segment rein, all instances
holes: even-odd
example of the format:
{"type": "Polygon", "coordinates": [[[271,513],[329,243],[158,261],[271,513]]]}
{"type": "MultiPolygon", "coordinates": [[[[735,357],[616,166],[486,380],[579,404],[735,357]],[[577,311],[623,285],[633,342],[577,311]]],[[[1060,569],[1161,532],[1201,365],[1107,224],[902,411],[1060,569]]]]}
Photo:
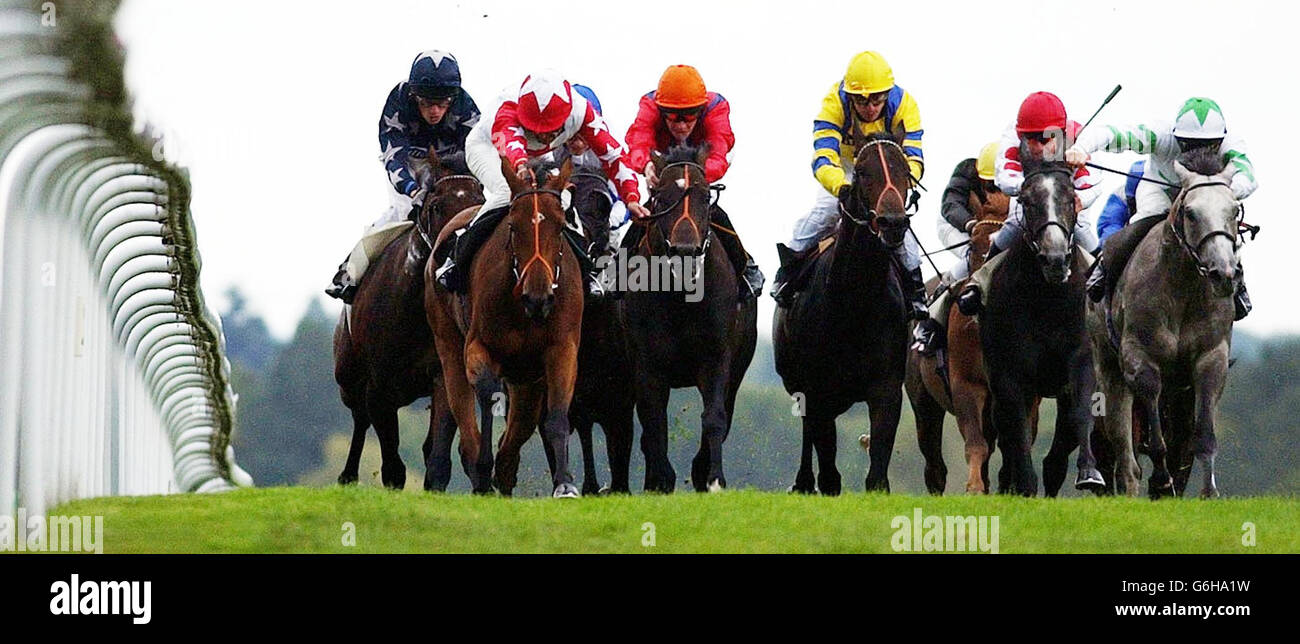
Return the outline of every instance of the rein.
{"type": "MultiPolygon", "coordinates": [[[[869,226],[874,233],[879,233],[879,227],[875,220],[880,211],[882,201],[887,193],[892,192],[899,197],[900,202],[904,204],[904,213],[909,217],[913,214],[907,210],[915,205],[916,199],[912,199],[910,204],[908,199],[893,181],[890,172],[890,167],[884,153],[884,146],[890,146],[896,149],[906,160],[906,155],[902,147],[893,140],[883,139],[876,139],[866,143],[858,150],[855,165],[860,162],[864,153],[870,148],[876,148],[884,175],[885,185],[877,198],[873,207],[867,211],[867,218],[861,218],[848,211],[841,202],[838,207],[842,215],[858,226],[869,226]]],[[[919,185],[908,172],[909,183],[919,185]]],[[[913,191],[914,196],[920,194],[913,191]]],[[[907,190],[912,190],[910,185],[907,190]]]]}
{"type": "MultiPolygon", "coordinates": [[[[690,193],[694,190],[704,187],[707,207],[711,207],[716,204],[716,200],[710,200],[710,194],[719,194],[726,187],[721,185],[698,184],[692,187],[689,169],[693,168],[698,170],[703,175],[705,171],[704,167],[697,163],[689,161],[682,161],[668,164],[660,171],[661,175],[671,168],[678,167],[684,167],[683,178],[685,183],[682,194],[677,200],[643,218],[635,219],[634,223],[645,226],[671,213],[679,205],[683,205],[682,212],[673,223],[668,233],[669,238],[675,230],[684,221],[693,228],[697,238],[701,239],[701,255],[707,254],[711,239],[710,235],[702,232],[691,216],[690,203],[690,193]]],[[[711,221],[709,226],[725,230],[719,226],[714,226],[711,221]]],[[[648,244],[649,235],[644,238],[648,244]]],[[[727,231],[734,235],[734,231],[727,231]]]]}
{"type": "MultiPolygon", "coordinates": [[[[441,184],[447,181],[454,180],[471,180],[481,193],[482,187],[481,182],[474,176],[467,174],[453,174],[444,176],[434,181],[428,189],[429,199],[422,207],[422,215],[427,223],[428,215],[428,209],[436,207],[439,200],[436,196],[432,195],[441,184]]],[[[435,245],[433,240],[424,226],[420,226],[418,220],[416,227],[420,237],[426,246],[432,251],[435,245]]]]}
{"type": "Polygon", "coordinates": [[[558,288],[563,251],[563,241],[558,246],[556,260],[553,264],[541,253],[540,242],[541,237],[540,224],[545,217],[541,212],[538,197],[543,194],[553,196],[558,200],[562,199],[560,193],[555,190],[538,188],[521,192],[512,197],[509,205],[513,206],[519,199],[532,196],[534,213],[531,219],[534,230],[534,245],[533,254],[520,269],[518,262],[518,256],[514,247],[514,230],[512,222],[508,222],[508,235],[507,244],[511,254],[512,270],[516,282],[513,290],[516,297],[521,296],[525,277],[534,264],[540,264],[552,278],[551,289],[558,288]]]}

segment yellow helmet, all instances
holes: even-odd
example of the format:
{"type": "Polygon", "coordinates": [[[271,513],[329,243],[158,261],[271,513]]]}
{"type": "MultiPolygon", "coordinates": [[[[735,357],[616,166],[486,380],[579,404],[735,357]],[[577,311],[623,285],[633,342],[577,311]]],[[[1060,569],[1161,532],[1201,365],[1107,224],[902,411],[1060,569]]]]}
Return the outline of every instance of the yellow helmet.
{"type": "Polygon", "coordinates": [[[883,57],[879,53],[872,51],[864,51],[854,56],[849,65],[844,77],[844,87],[846,92],[853,94],[866,95],[890,90],[894,85],[894,78],[890,67],[883,57]]]}
{"type": "Polygon", "coordinates": [[[990,142],[982,148],[976,161],[976,167],[979,178],[985,180],[993,180],[995,177],[995,161],[999,146],[999,142],[990,142]]]}

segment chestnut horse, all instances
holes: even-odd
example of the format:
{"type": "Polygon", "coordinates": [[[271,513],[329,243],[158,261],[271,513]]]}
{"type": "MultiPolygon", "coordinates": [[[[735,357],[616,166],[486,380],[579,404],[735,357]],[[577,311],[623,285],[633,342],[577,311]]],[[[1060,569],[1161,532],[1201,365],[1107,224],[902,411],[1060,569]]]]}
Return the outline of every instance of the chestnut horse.
{"type": "MultiPolygon", "coordinates": [[[[944,382],[939,370],[940,354],[925,356],[915,349],[909,351],[905,385],[916,421],[918,444],[926,462],[924,477],[928,492],[941,495],[945,489],[947,472],[942,453],[942,436],[945,414],[954,414],[964,443],[968,474],[966,493],[980,494],[989,492],[988,465],[990,446],[996,439],[989,421],[989,392],[980,345],[978,321],[961,313],[955,305],[949,308],[946,326],[948,383],[944,382]]],[[[967,259],[970,275],[983,265],[994,233],[1001,228],[1008,214],[1009,197],[999,191],[982,196],[972,192],[969,209],[977,214],[972,227],[967,259]]],[[[1038,407],[1036,402],[1031,411],[1031,436],[1037,433],[1038,407]]],[[[963,281],[951,287],[960,291],[963,281]]]]}
{"type": "MultiPolygon", "coordinates": [[[[454,295],[437,283],[433,261],[426,266],[425,309],[434,333],[451,411],[459,430],[461,459],[476,493],[488,493],[494,483],[502,495],[511,495],[515,486],[521,445],[541,421],[543,438],[553,455],[553,497],[567,498],[580,496],[568,466],[569,407],[574,389],[584,301],[580,268],[573,252],[564,253],[565,216],[559,192],[567,186],[572,164],[568,160],[559,168],[542,156],[529,162],[532,181],[521,180],[504,158],[501,170],[512,193],[507,213],[474,257],[469,268],[469,292],[464,296],[454,295]],[[506,382],[509,399],[506,431],[497,455],[494,478],[490,459],[490,435],[480,434],[474,408],[474,394],[500,377],[506,382]]],[[[441,427],[434,426],[435,445],[443,441],[441,427]]]]}
{"type": "Polygon", "coordinates": [[[623,317],[634,364],[637,414],[642,427],[641,448],[646,460],[645,491],[672,493],[677,477],[667,453],[668,437],[667,407],[671,388],[696,386],[703,401],[701,443],[692,463],[690,481],[697,492],[717,491],[726,487],[721,448],[731,428],[737,390],[751,361],[757,341],[756,301],[740,295],[744,289],[711,224],[710,188],[703,166],[708,154],[707,146],[695,147],[685,144],[672,147],[666,155],[651,154],[660,182],[651,199],[652,217],[634,224],[649,227],[628,262],[628,289],[622,301],[623,317]],[[649,267],[648,281],[639,280],[638,268],[649,267]]]}
{"type": "MultiPolygon", "coordinates": [[[[450,216],[461,209],[482,202],[482,189],[464,166],[463,155],[456,154],[440,161],[431,149],[427,163],[411,163],[417,178],[429,191],[415,226],[386,246],[380,255],[372,261],[351,305],[343,308],[334,335],[335,376],[343,402],[351,411],[355,425],[350,450],[338,483],[347,484],[357,482],[359,462],[367,429],[373,423],[380,442],[383,460],[381,475],[384,486],[400,489],[405,485],[406,471],[399,454],[397,410],[430,393],[429,384],[440,376],[433,338],[424,314],[424,266],[430,254],[430,242],[450,216]]],[[[439,386],[435,387],[431,422],[450,422],[439,386]]]]}
{"type": "Polygon", "coordinates": [[[835,495],[841,492],[841,479],[836,463],[836,418],[858,402],[868,402],[871,431],[864,441],[870,456],[870,467],[865,483],[866,490],[889,490],[888,468],[900,414],[908,344],[907,316],[897,265],[889,246],[902,244],[909,225],[905,205],[911,180],[905,155],[897,140],[884,133],[868,136],[857,151],[851,184],[840,189],[840,220],[837,240],[827,251],[816,257],[808,287],[797,295],[789,308],[777,308],[773,324],[773,342],[776,367],[788,392],[802,402],[803,445],[799,469],[791,491],[835,495]],[[812,458],[814,446],[821,470],[814,484],[812,458]]]}

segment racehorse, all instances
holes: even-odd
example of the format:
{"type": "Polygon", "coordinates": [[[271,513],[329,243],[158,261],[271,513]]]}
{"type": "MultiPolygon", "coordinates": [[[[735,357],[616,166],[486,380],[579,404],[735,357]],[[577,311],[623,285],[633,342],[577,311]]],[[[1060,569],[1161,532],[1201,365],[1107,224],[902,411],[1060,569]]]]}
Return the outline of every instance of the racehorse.
{"type": "Polygon", "coordinates": [[[1107,404],[1102,429],[1114,447],[1118,482],[1131,497],[1138,494],[1141,472],[1135,457],[1131,425],[1134,407],[1145,431],[1153,470],[1147,486],[1151,499],[1182,492],[1193,453],[1203,468],[1202,498],[1218,496],[1214,463],[1216,448],[1213,417],[1227,377],[1234,310],[1232,299],[1240,205],[1234,198],[1229,184],[1234,168],[1226,167],[1218,151],[1208,148],[1185,153],[1174,166],[1182,187],[1168,214],[1143,236],[1127,262],[1110,297],[1088,305],[1087,325],[1095,356],[1097,377],[1107,404]],[[1171,478],[1168,461],[1173,458],[1177,469],[1171,478]]]}
{"type": "MultiPolygon", "coordinates": [[[[954,306],[949,308],[946,327],[947,383],[940,372],[940,354],[925,356],[918,350],[909,351],[905,385],[916,421],[918,444],[926,462],[924,477],[928,491],[934,494],[942,494],[946,484],[947,469],[942,455],[942,433],[945,413],[955,415],[964,444],[968,475],[965,492],[973,494],[985,494],[990,490],[988,474],[989,445],[996,440],[989,417],[989,390],[982,357],[977,319],[963,314],[954,306]]],[[[971,212],[977,213],[970,229],[971,234],[966,261],[971,275],[983,265],[994,233],[1002,227],[1008,214],[1009,197],[999,191],[983,195],[972,192],[969,200],[971,212]]],[[[1038,406],[1036,401],[1031,410],[1031,437],[1037,434],[1038,406]]],[[[964,282],[959,282],[951,287],[959,291],[964,282]]]]}
{"type": "Polygon", "coordinates": [[[1026,175],[1018,198],[1024,213],[1025,235],[1007,251],[992,276],[986,303],[978,317],[979,333],[992,406],[991,417],[1010,486],[1020,495],[1033,496],[1039,483],[1031,460],[1028,418],[1036,397],[1056,397],[1058,410],[1053,442],[1043,464],[1046,495],[1055,497],[1066,475],[1069,454],[1078,447],[1076,488],[1098,491],[1105,487],[1091,450],[1091,399],[1095,386],[1091,352],[1084,328],[1084,283],[1088,260],[1073,242],[1077,200],[1069,167],[1061,163],[1034,160],[1022,150],[1026,175]]]}
{"type": "MultiPolygon", "coordinates": [[[[578,262],[573,252],[565,253],[562,232],[566,220],[560,191],[567,185],[572,166],[570,160],[556,168],[552,160],[541,156],[528,162],[530,178],[522,180],[504,158],[501,170],[512,193],[507,213],[476,254],[469,268],[469,289],[464,298],[437,284],[434,261],[426,266],[426,313],[433,329],[450,407],[459,430],[461,459],[476,492],[488,493],[494,483],[501,494],[511,496],[516,483],[520,447],[540,421],[543,437],[553,455],[553,497],[567,498],[580,496],[568,466],[567,440],[570,429],[568,410],[573,394],[583,307],[583,288],[578,262]],[[499,376],[507,383],[509,405],[506,429],[492,470],[490,435],[480,434],[474,408],[474,392],[488,386],[499,376]]],[[[435,444],[442,440],[440,428],[435,427],[435,444]]]]}
{"type": "MultiPolygon", "coordinates": [[[[601,488],[596,471],[592,442],[592,426],[597,422],[604,429],[611,476],[610,493],[630,492],[628,474],[633,435],[634,392],[631,359],[617,301],[608,297],[588,297],[584,305],[576,382],[569,413],[571,424],[579,435],[584,464],[582,495],[600,493],[601,488]]],[[[610,214],[613,204],[605,175],[598,169],[593,170],[578,166],[570,176],[574,194],[573,203],[580,220],[589,256],[610,256],[610,214]]]]}
{"type": "Polygon", "coordinates": [[[836,418],[858,402],[867,401],[870,420],[869,446],[870,466],[865,483],[866,490],[889,490],[888,468],[900,415],[908,342],[906,314],[898,266],[889,247],[903,243],[908,229],[905,192],[912,186],[907,161],[898,140],[884,133],[869,136],[857,151],[851,184],[839,189],[840,219],[836,241],[815,259],[810,280],[788,308],[777,308],[773,323],[773,342],[776,367],[787,391],[801,403],[803,441],[800,465],[792,491],[806,493],[840,494],[842,480],[836,464],[836,418]],[[814,485],[812,455],[815,447],[820,470],[814,485]]]}
{"type": "MultiPolygon", "coordinates": [[[[351,305],[342,310],[334,335],[335,378],[343,401],[353,415],[354,429],[347,459],[338,481],[342,484],[355,483],[367,428],[373,423],[380,441],[382,456],[381,477],[385,486],[400,489],[405,486],[406,470],[398,451],[398,431],[397,410],[430,393],[429,384],[439,379],[440,373],[432,335],[423,311],[424,266],[430,254],[430,241],[453,213],[482,201],[481,187],[465,168],[463,155],[452,155],[440,160],[431,149],[426,161],[411,163],[416,179],[429,189],[415,226],[389,243],[370,265],[351,305]]],[[[435,386],[432,422],[451,422],[444,404],[439,407],[440,391],[435,386]]]]}
{"type": "Polygon", "coordinates": [[[701,445],[692,462],[690,482],[697,491],[718,491],[726,486],[721,448],[730,430],[736,394],[756,347],[756,303],[753,298],[741,298],[742,285],[711,225],[710,187],[703,168],[708,152],[707,146],[677,145],[665,155],[651,154],[660,182],[651,199],[652,217],[634,224],[648,227],[628,262],[629,271],[640,265],[662,275],[663,280],[651,275],[646,288],[637,287],[632,279],[622,301],[622,312],[635,372],[636,411],[642,427],[641,448],[646,460],[645,490],[670,493],[675,489],[676,475],[667,453],[668,438],[667,407],[671,388],[695,386],[703,399],[701,445]]]}

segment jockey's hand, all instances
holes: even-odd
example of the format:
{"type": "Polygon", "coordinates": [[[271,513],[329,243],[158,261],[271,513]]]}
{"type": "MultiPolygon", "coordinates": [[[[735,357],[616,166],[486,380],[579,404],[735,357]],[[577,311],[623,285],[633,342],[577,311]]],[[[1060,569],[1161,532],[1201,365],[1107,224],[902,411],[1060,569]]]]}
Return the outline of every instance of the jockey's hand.
{"type": "Polygon", "coordinates": [[[632,202],[625,205],[628,211],[632,215],[635,220],[644,220],[651,217],[651,213],[640,203],[632,202]]]}
{"type": "Polygon", "coordinates": [[[645,174],[647,186],[651,189],[657,189],[659,181],[653,162],[648,162],[645,167],[643,174],[645,174]]]}
{"type": "Polygon", "coordinates": [[[1065,155],[1065,162],[1072,167],[1077,168],[1081,167],[1089,160],[1090,155],[1076,145],[1066,150],[1065,155]]]}
{"type": "Polygon", "coordinates": [[[532,182],[532,175],[526,164],[522,163],[516,168],[516,175],[519,180],[523,182],[532,182]]]}

